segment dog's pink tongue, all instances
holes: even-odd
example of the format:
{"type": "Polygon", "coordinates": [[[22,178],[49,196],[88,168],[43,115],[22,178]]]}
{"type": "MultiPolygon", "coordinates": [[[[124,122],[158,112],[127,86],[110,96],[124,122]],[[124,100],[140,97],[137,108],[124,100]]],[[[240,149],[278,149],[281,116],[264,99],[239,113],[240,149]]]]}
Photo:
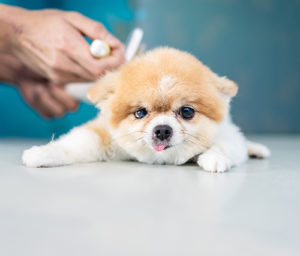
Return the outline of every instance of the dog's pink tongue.
{"type": "Polygon", "coordinates": [[[163,144],[158,144],[160,145],[153,145],[153,148],[157,151],[161,151],[165,149],[167,145],[163,144]]]}

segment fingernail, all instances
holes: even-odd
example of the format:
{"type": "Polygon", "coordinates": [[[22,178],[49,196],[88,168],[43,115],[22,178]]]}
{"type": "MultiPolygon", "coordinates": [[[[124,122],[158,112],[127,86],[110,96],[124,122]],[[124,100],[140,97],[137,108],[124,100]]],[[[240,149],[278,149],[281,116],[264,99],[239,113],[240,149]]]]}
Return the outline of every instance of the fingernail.
{"type": "Polygon", "coordinates": [[[116,44],[118,44],[118,40],[113,36],[110,34],[108,34],[105,39],[107,43],[115,45],[116,44]]]}

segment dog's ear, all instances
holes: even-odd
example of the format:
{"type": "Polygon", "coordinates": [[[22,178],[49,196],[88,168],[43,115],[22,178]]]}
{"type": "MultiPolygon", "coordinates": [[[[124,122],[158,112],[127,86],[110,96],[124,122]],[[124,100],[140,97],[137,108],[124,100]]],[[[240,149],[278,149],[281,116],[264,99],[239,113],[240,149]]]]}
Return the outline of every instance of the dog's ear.
{"type": "Polygon", "coordinates": [[[226,77],[227,76],[219,77],[218,75],[214,75],[216,76],[216,86],[219,91],[223,94],[231,98],[232,97],[233,97],[237,94],[238,90],[238,87],[236,83],[226,77]]]}
{"type": "Polygon", "coordinates": [[[88,90],[87,96],[90,101],[95,104],[98,104],[108,99],[114,94],[115,90],[119,83],[119,79],[120,73],[119,71],[116,71],[112,72],[108,72],[96,82],[96,84],[88,90]]]}

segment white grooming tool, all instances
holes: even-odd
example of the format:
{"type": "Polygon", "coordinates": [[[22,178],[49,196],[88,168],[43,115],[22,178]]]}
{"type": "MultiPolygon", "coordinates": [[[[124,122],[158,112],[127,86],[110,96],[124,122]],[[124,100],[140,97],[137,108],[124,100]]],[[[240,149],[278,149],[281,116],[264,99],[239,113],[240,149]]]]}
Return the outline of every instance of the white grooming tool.
{"type": "Polygon", "coordinates": [[[134,29],[128,39],[127,44],[125,55],[126,61],[129,61],[134,58],[134,57],[137,53],[139,48],[140,47],[143,36],[143,30],[139,28],[135,28],[137,29],[134,29]]]}
{"type": "MultiPolygon", "coordinates": [[[[132,32],[129,37],[126,48],[125,55],[126,61],[129,61],[134,58],[134,57],[138,52],[142,40],[143,34],[143,30],[139,28],[135,28],[132,32]]],[[[74,98],[78,100],[83,101],[87,103],[90,103],[86,96],[89,88],[95,84],[95,82],[89,82],[87,83],[70,83],[66,85],[66,91],[74,98]]],[[[100,40],[94,40],[91,45],[90,47],[90,51],[93,56],[99,58],[106,56],[110,53],[110,47],[104,42],[100,40]],[[102,43],[106,45],[108,46],[109,52],[107,55],[100,56],[104,51],[106,46],[103,46],[102,43]],[[101,43],[100,43],[96,41],[100,41],[101,43]]]]}

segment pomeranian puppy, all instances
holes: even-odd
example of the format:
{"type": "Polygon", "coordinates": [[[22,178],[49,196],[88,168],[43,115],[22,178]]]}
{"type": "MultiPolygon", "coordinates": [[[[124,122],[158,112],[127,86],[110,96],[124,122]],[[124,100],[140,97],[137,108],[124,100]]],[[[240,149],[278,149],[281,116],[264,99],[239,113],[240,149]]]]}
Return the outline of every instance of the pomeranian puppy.
{"type": "Polygon", "coordinates": [[[234,82],[225,77],[220,77],[194,57],[188,53],[170,48],[157,48],[125,64],[116,71],[106,73],[88,92],[88,98],[102,110],[97,118],[79,127],[73,129],[67,134],[54,141],[42,146],[35,146],[25,151],[22,158],[25,166],[30,167],[50,167],[80,163],[113,160],[134,160],[150,164],[169,164],[180,165],[190,161],[196,162],[203,170],[211,172],[223,172],[246,161],[249,156],[261,158],[269,156],[269,151],[265,146],[247,141],[237,126],[232,123],[229,113],[230,99],[236,95],[238,88],[234,82]]]}

